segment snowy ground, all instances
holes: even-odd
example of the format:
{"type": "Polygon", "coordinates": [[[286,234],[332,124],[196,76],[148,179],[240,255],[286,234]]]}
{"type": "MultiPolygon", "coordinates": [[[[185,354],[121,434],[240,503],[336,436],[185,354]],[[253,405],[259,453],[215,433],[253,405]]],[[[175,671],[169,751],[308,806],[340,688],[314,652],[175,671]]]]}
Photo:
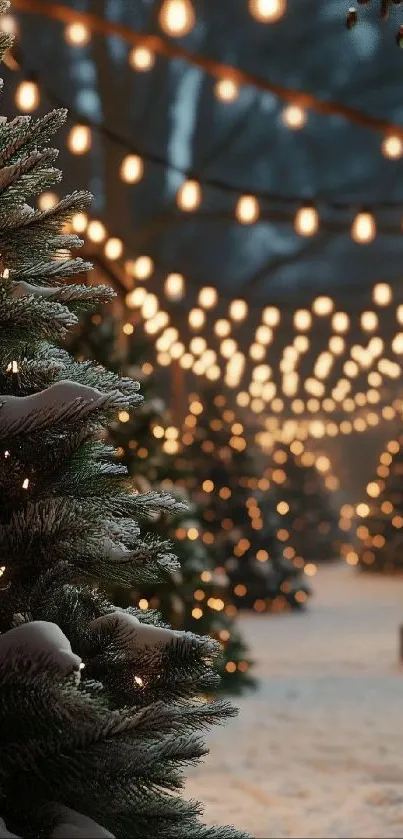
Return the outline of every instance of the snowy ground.
{"type": "Polygon", "coordinates": [[[312,582],[316,592],[305,615],[263,617],[245,616],[242,620],[243,630],[251,645],[260,682],[259,691],[239,701],[240,717],[213,735],[210,755],[202,765],[191,772],[187,788],[188,794],[206,803],[205,818],[210,823],[231,823],[250,832],[253,837],[321,837],[343,839],[390,839],[403,836],[403,667],[398,664],[398,627],[403,621],[403,579],[359,576],[345,565],[320,570],[312,582]]]}

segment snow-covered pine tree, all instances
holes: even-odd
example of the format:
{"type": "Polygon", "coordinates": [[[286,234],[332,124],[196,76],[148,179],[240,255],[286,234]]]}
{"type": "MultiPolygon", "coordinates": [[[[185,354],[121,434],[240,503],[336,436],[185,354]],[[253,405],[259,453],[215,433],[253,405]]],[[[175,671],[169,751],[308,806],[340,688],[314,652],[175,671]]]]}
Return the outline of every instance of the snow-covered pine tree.
{"type": "MultiPolygon", "coordinates": [[[[89,266],[69,253],[81,243],[64,228],[70,217],[88,204],[89,195],[75,192],[49,211],[34,210],[27,203],[61,179],[54,165],[58,153],[47,146],[49,138],[65,121],[65,113],[57,110],[38,120],[22,117],[0,123],[0,558],[2,573],[0,599],[0,830],[2,836],[72,836],[79,826],[82,836],[101,837],[227,839],[241,834],[230,828],[206,828],[199,821],[200,805],[182,799],[183,767],[206,753],[198,731],[233,714],[232,706],[221,702],[206,703],[200,700],[216,679],[211,665],[217,651],[215,641],[160,626],[157,613],[115,608],[92,582],[121,585],[153,581],[177,565],[166,544],[155,537],[141,539],[136,519],[154,510],[173,511],[177,505],[167,494],[134,494],[111,449],[97,435],[116,410],[134,408],[141,400],[136,382],[112,374],[91,362],[76,362],[58,345],[82,308],[97,305],[111,296],[110,288],[90,287],[70,281],[89,266]]],[[[10,46],[9,36],[0,34],[0,53],[10,46]]],[[[8,5],[0,0],[1,12],[8,5]]]]}

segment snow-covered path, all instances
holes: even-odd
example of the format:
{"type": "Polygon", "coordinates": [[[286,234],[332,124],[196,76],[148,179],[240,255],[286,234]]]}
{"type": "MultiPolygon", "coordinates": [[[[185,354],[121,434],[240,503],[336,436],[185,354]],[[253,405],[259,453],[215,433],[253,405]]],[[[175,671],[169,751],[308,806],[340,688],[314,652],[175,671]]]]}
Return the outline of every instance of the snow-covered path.
{"type": "Polygon", "coordinates": [[[315,595],[306,614],[268,617],[244,616],[242,625],[256,661],[260,686],[257,692],[239,701],[240,716],[212,735],[210,755],[202,765],[191,772],[187,787],[188,794],[205,802],[208,823],[232,823],[258,837],[335,837],[342,839],[403,837],[403,668],[398,662],[398,627],[403,621],[403,578],[361,577],[344,565],[320,570],[313,580],[315,595]]]}

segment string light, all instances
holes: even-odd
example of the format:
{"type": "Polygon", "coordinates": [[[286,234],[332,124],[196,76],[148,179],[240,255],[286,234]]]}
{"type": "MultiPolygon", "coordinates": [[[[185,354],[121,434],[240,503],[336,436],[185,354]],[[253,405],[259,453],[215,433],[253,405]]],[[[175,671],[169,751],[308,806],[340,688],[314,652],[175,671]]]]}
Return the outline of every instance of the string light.
{"type": "Polygon", "coordinates": [[[15,99],[17,107],[24,113],[29,113],[35,110],[39,105],[40,99],[39,88],[36,82],[25,80],[19,84],[16,90],[15,99]]]}
{"type": "Polygon", "coordinates": [[[113,260],[119,259],[121,257],[123,250],[123,243],[118,237],[113,237],[108,239],[105,245],[104,251],[108,259],[113,260]]]}
{"type": "Polygon", "coordinates": [[[272,306],[268,306],[263,310],[262,315],[262,322],[271,327],[274,327],[278,325],[280,321],[280,313],[278,309],[272,306]]]}
{"type": "Polygon", "coordinates": [[[176,273],[170,273],[166,278],[164,286],[164,292],[167,298],[173,301],[177,301],[181,300],[184,296],[185,292],[185,281],[183,275],[176,273]]]}
{"type": "Polygon", "coordinates": [[[294,315],[294,327],[299,330],[304,331],[310,329],[312,322],[312,317],[310,311],[301,309],[296,311],[294,315]]]}
{"type": "Polygon", "coordinates": [[[348,315],[344,312],[336,312],[332,318],[332,327],[335,332],[340,333],[344,333],[348,331],[350,324],[348,315]]]}
{"type": "Polygon", "coordinates": [[[155,61],[155,55],[151,50],[144,46],[134,47],[130,52],[129,57],[129,64],[133,69],[141,71],[148,71],[153,68],[155,61]]]}
{"type": "Polygon", "coordinates": [[[152,259],[148,256],[144,255],[145,256],[139,256],[137,259],[125,264],[125,268],[134,278],[142,280],[147,280],[152,275],[154,268],[154,264],[152,259]]]}
{"type": "Polygon", "coordinates": [[[106,238],[107,232],[105,226],[99,220],[94,220],[89,222],[87,229],[87,234],[89,239],[95,243],[101,243],[106,238]]]}
{"type": "Polygon", "coordinates": [[[205,322],[205,312],[201,309],[197,308],[193,308],[189,313],[188,318],[189,326],[193,329],[198,329],[204,326],[205,322]]]}
{"type": "Polygon", "coordinates": [[[275,23],[284,15],[286,8],[286,0],[249,0],[249,9],[252,16],[261,23],[275,23]]]}
{"type": "Polygon", "coordinates": [[[65,39],[67,43],[73,46],[82,47],[86,46],[89,42],[90,38],[90,32],[89,28],[82,23],[77,21],[67,25],[65,28],[65,39]]]}
{"type": "Polygon", "coordinates": [[[138,183],[142,179],[144,171],[144,164],[142,159],[140,156],[133,154],[129,154],[123,160],[120,169],[120,177],[125,183],[132,184],[138,183]]]}
{"type": "Polygon", "coordinates": [[[52,192],[48,191],[43,193],[39,196],[38,202],[39,210],[45,211],[49,210],[53,208],[57,205],[59,199],[57,195],[52,192]]]}
{"type": "Polygon", "coordinates": [[[283,121],[285,125],[289,128],[294,130],[298,130],[302,128],[306,123],[307,119],[307,115],[305,109],[299,105],[295,104],[289,104],[283,109],[282,116],[283,121]]]}
{"type": "Polygon", "coordinates": [[[368,332],[375,331],[378,326],[378,318],[375,312],[368,311],[367,312],[363,312],[360,319],[361,327],[364,331],[368,332]]]}
{"type": "Polygon", "coordinates": [[[75,215],[72,218],[72,227],[74,231],[78,233],[82,233],[86,231],[88,224],[88,218],[87,214],[83,212],[73,214],[75,215]]]}
{"type": "Polygon", "coordinates": [[[231,330],[231,325],[229,321],[225,319],[220,319],[215,322],[214,329],[215,334],[219,337],[225,337],[229,335],[231,330]]]}
{"type": "Polygon", "coordinates": [[[320,296],[315,299],[313,303],[312,308],[315,313],[320,316],[324,316],[328,315],[332,312],[334,307],[334,303],[331,298],[324,296],[320,296]]]}
{"type": "Polygon", "coordinates": [[[233,321],[241,321],[245,319],[248,313],[248,307],[246,301],[241,299],[236,299],[231,302],[229,309],[229,314],[233,321]]]}
{"type": "Polygon", "coordinates": [[[231,79],[227,78],[223,78],[218,80],[215,86],[214,90],[216,97],[220,100],[224,102],[233,102],[238,98],[239,94],[239,88],[237,84],[231,79]]]}
{"type": "Polygon", "coordinates": [[[201,188],[199,183],[194,180],[187,180],[181,186],[177,194],[177,203],[179,208],[188,212],[196,210],[199,206],[201,202],[201,188]]]}
{"type": "Polygon", "coordinates": [[[162,29],[169,35],[175,37],[180,37],[188,34],[193,29],[195,22],[195,15],[192,3],[188,0],[164,0],[159,16],[159,22],[162,29]]]}
{"type": "Polygon", "coordinates": [[[198,302],[201,307],[205,309],[211,309],[217,304],[218,298],[217,290],[213,287],[206,286],[200,290],[198,297],[198,302]]]}
{"type": "Polygon", "coordinates": [[[379,283],[374,286],[372,296],[373,302],[380,306],[385,306],[389,305],[392,301],[392,290],[389,284],[383,283],[379,283]]]}
{"type": "Polygon", "coordinates": [[[257,221],[259,217],[259,204],[255,196],[249,195],[243,195],[238,199],[235,210],[235,214],[238,221],[243,224],[251,224],[257,221]]]}
{"type": "Polygon", "coordinates": [[[385,157],[392,159],[397,159],[401,157],[403,153],[403,143],[401,138],[396,135],[390,134],[383,139],[382,146],[382,152],[385,157]]]}
{"type": "Polygon", "coordinates": [[[295,229],[298,234],[302,236],[311,236],[317,233],[319,225],[319,218],[317,210],[312,205],[305,205],[298,210],[295,219],[295,229]]]}
{"type": "Polygon", "coordinates": [[[353,222],[351,230],[351,234],[354,241],[361,244],[369,243],[373,241],[376,235],[376,225],[375,220],[372,214],[368,212],[359,212],[356,216],[353,222]]]}
{"type": "Polygon", "coordinates": [[[81,155],[87,153],[91,147],[91,131],[88,125],[78,124],[71,128],[67,140],[67,145],[70,151],[74,154],[81,155]]]}
{"type": "Polygon", "coordinates": [[[125,299],[126,305],[130,308],[140,308],[143,304],[147,295],[146,289],[143,287],[138,287],[132,291],[127,294],[125,299]]]}

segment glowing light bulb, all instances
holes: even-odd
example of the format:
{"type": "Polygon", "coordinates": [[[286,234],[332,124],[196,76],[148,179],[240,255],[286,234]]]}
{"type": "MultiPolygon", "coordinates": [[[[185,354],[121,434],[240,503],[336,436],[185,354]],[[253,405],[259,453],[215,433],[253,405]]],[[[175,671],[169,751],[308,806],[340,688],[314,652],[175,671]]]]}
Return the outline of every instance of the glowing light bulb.
{"type": "Polygon", "coordinates": [[[389,284],[383,283],[377,283],[373,288],[373,292],[372,296],[373,302],[379,306],[385,306],[389,305],[392,301],[392,290],[389,284]]]}
{"type": "Polygon", "coordinates": [[[249,0],[249,10],[252,16],[261,23],[275,23],[284,15],[286,8],[286,0],[249,0]]]}
{"type": "Polygon", "coordinates": [[[350,323],[348,315],[344,312],[336,312],[332,318],[332,327],[335,332],[340,333],[344,333],[348,331],[350,323]]]}
{"type": "Polygon", "coordinates": [[[307,310],[300,309],[296,311],[294,315],[294,327],[299,330],[304,331],[310,329],[312,322],[312,317],[311,313],[307,310]]]}
{"type": "Polygon", "coordinates": [[[100,243],[106,238],[107,232],[105,227],[101,222],[97,220],[93,220],[88,224],[87,233],[88,238],[92,241],[96,243],[100,243]]]}
{"type": "Polygon", "coordinates": [[[335,355],[340,355],[344,352],[345,348],[345,341],[342,337],[338,335],[333,335],[329,340],[329,350],[335,355]]]}
{"type": "Polygon", "coordinates": [[[78,21],[67,25],[65,29],[65,39],[67,43],[73,46],[82,47],[86,46],[89,42],[90,38],[90,31],[88,27],[84,24],[78,21]]]}
{"type": "Polygon", "coordinates": [[[378,318],[375,312],[367,311],[362,313],[360,319],[361,327],[364,331],[369,332],[376,330],[378,326],[378,318]]]}
{"type": "Polygon", "coordinates": [[[394,353],[399,354],[403,354],[403,333],[397,333],[394,338],[392,342],[392,349],[394,353]]]}
{"type": "Polygon", "coordinates": [[[295,104],[288,104],[283,110],[282,114],[282,118],[285,125],[289,128],[294,130],[298,130],[302,128],[306,123],[307,119],[307,115],[305,109],[299,105],[295,104]]]}
{"type": "Polygon", "coordinates": [[[230,359],[237,350],[237,345],[234,340],[230,338],[226,338],[221,342],[220,349],[222,356],[227,359],[230,359]]]}
{"type": "Polygon", "coordinates": [[[332,312],[334,307],[334,303],[332,299],[328,297],[324,296],[320,296],[315,299],[313,303],[312,308],[315,313],[320,316],[324,316],[328,315],[332,312]]]}
{"type": "Polygon", "coordinates": [[[302,236],[312,236],[318,231],[319,223],[319,218],[317,210],[312,206],[307,205],[300,208],[297,212],[295,219],[295,229],[298,234],[302,236]]]}
{"type": "Polygon", "coordinates": [[[46,191],[39,196],[38,203],[40,210],[45,211],[49,210],[56,206],[59,200],[57,194],[49,191],[46,191]]]}
{"type": "Polygon", "coordinates": [[[214,331],[216,335],[220,337],[224,337],[228,336],[231,330],[231,325],[229,321],[225,319],[220,319],[216,321],[214,327],[214,331]]]}
{"type": "Polygon", "coordinates": [[[74,154],[80,155],[87,153],[90,149],[92,140],[90,127],[82,124],[78,124],[73,126],[68,134],[67,143],[69,150],[74,154]]]}
{"type": "Polygon", "coordinates": [[[133,154],[129,154],[123,160],[120,169],[120,176],[123,181],[130,184],[138,183],[142,179],[144,171],[144,164],[142,159],[140,156],[133,154]]]}
{"type": "Polygon", "coordinates": [[[142,306],[142,316],[147,320],[154,317],[157,313],[159,308],[158,299],[156,295],[151,293],[147,293],[142,306]]]}
{"type": "Polygon", "coordinates": [[[15,97],[16,105],[22,112],[27,113],[34,111],[38,107],[40,100],[39,88],[36,82],[27,80],[20,83],[16,90],[15,97]]]}
{"type": "Polygon", "coordinates": [[[193,29],[195,22],[195,15],[192,3],[188,0],[164,0],[159,16],[160,27],[169,35],[173,37],[180,37],[186,35],[193,29]]]}
{"type": "Polygon", "coordinates": [[[231,302],[229,309],[229,314],[231,318],[235,321],[241,321],[245,319],[248,313],[248,307],[246,301],[241,299],[236,299],[231,302]]]}
{"type": "Polygon", "coordinates": [[[145,256],[140,256],[135,260],[130,262],[127,266],[130,274],[135,278],[142,280],[146,280],[150,277],[152,273],[154,268],[154,264],[152,259],[148,256],[144,255],[145,256]]]}
{"type": "Polygon", "coordinates": [[[262,322],[271,327],[274,327],[278,325],[280,321],[280,313],[278,309],[272,306],[268,306],[263,310],[262,315],[262,322]]]}
{"type": "Polygon", "coordinates": [[[176,273],[170,273],[166,278],[164,285],[164,292],[167,298],[174,301],[178,301],[182,299],[184,295],[185,291],[185,283],[183,275],[176,273]]]}
{"type": "Polygon", "coordinates": [[[79,233],[83,233],[87,229],[88,223],[88,218],[85,212],[80,212],[75,214],[72,218],[72,227],[75,232],[79,233]]]}
{"type": "Polygon", "coordinates": [[[16,35],[18,31],[18,27],[16,19],[12,15],[8,14],[5,14],[0,16],[0,31],[4,32],[4,33],[12,35],[16,35]]]}
{"type": "Polygon", "coordinates": [[[204,326],[205,322],[205,313],[202,309],[194,308],[190,310],[188,317],[189,326],[193,329],[198,329],[204,326]]]}
{"type": "Polygon", "coordinates": [[[259,217],[259,204],[256,198],[251,195],[243,195],[238,199],[235,210],[235,214],[238,221],[243,224],[251,224],[257,221],[259,217]]]}
{"type": "Polygon", "coordinates": [[[188,212],[196,210],[199,206],[201,202],[201,188],[199,183],[194,180],[187,180],[181,186],[177,194],[177,203],[179,208],[188,212]]]}
{"type": "Polygon", "coordinates": [[[255,335],[255,339],[257,343],[266,346],[270,344],[273,340],[273,331],[268,325],[262,325],[257,328],[255,335]]]}
{"type": "Polygon", "coordinates": [[[211,309],[217,304],[218,298],[217,290],[213,287],[208,287],[208,286],[201,289],[198,296],[198,302],[201,307],[205,309],[211,309]]]}
{"type": "Polygon", "coordinates": [[[375,220],[372,214],[368,212],[359,212],[356,216],[353,222],[351,230],[351,234],[354,241],[361,244],[369,243],[373,241],[376,235],[376,225],[375,220]]]}
{"type": "Polygon", "coordinates": [[[216,84],[214,90],[216,97],[222,101],[227,102],[233,102],[238,98],[239,94],[239,88],[237,84],[231,79],[227,78],[221,78],[216,84]]]}
{"type": "Polygon", "coordinates": [[[151,70],[153,68],[155,61],[155,55],[151,50],[144,46],[139,46],[132,49],[129,55],[129,63],[132,68],[143,72],[151,70]]]}
{"type": "Polygon", "coordinates": [[[111,237],[106,243],[104,249],[105,255],[108,259],[113,260],[119,259],[122,254],[123,250],[123,242],[119,238],[115,237],[111,237]]]}
{"type": "Polygon", "coordinates": [[[401,157],[403,153],[403,143],[401,137],[396,135],[392,134],[386,137],[385,137],[382,143],[382,152],[385,157],[392,159],[397,159],[401,157]]]}

